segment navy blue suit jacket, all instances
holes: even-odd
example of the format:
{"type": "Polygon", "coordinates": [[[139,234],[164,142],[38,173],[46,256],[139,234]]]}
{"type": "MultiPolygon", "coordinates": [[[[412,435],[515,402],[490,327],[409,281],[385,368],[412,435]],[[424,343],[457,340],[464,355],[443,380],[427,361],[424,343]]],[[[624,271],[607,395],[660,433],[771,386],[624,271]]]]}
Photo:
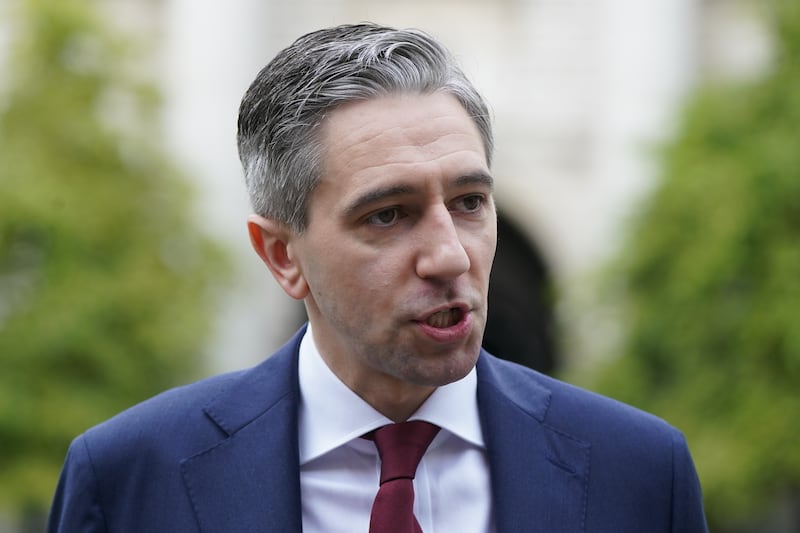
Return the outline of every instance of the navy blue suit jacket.
{"type": "MultiPolygon", "coordinates": [[[[52,507],[49,526],[50,532],[300,532],[301,524],[297,413],[299,399],[297,361],[300,332],[274,355],[253,369],[219,376],[161,394],[122,413],[76,438],[70,447],[52,507]]],[[[614,401],[571,386],[482,352],[477,363],[479,409],[489,457],[495,523],[499,532],[693,533],[706,531],[699,485],[689,451],[681,433],[657,418],[614,401]]]]}

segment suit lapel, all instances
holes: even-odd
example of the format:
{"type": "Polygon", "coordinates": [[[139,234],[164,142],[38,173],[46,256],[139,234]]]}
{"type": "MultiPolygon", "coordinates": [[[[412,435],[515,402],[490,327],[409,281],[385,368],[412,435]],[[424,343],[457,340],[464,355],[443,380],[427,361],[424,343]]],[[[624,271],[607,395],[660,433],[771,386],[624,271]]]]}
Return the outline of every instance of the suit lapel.
{"type": "MultiPolygon", "coordinates": [[[[221,432],[221,441],[210,449],[182,461],[180,469],[201,531],[206,533],[236,531],[302,531],[297,430],[297,412],[299,400],[297,373],[297,352],[302,329],[289,343],[259,366],[245,373],[224,393],[210,403],[204,411],[221,432]]],[[[480,415],[490,462],[495,524],[499,532],[512,531],[547,532],[556,531],[583,532],[589,472],[590,445],[559,431],[546,420],[551,395],[534,377],[483,352],[478,360],[478,395],[480,415]]]]}
{"type": "Polygon", "coordinates": [[[297,431],[297,412],[299,397],[297,374],[297,351],[302,331],[283,348],[259,366],[245,373],[224,393],[210,403],[205,409],[207,416],[223,431],[222,440],[215,446],[182,462],[181,467],[184,480],[201,532],[239,532],[301,531],[301,517],[297,431]]]}
{"type": "Polygon", "coordinates": [[[538,383],[532,375],[483,353],[478,361],[478,398],[482,424],[488,451],[492,481],[493,503],[497,531],[555,532],[583,532],[589,472],[590,445],[561,432],[547,423],[546,417],[550,400],[550,392],[538,383]]]}

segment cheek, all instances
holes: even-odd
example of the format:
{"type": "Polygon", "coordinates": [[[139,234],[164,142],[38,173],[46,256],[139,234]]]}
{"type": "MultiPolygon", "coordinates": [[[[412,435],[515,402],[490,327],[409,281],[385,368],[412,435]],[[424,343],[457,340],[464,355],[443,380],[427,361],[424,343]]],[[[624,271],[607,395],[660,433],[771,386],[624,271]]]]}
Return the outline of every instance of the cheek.
{"type": "Polygon", "coordinates": [[[395,284],[393,275],[385,267],[384,263],[377,258],[359,256],[340,249],[334,248],[327,252],[327,256],[322,260],[313,261],[311,272],[317,288],[336,295],[341,301],[360,302],[362,306],[369,306],[372,300],[377,300],[386,288],[395,284]]]}
{"type": "Polygon", "coordinates": [[[473,271],[488,275],[493,263],[496,249],[496,235],[492,232],[488,232],[477,236],[473,240],[468,252],[471,262],[473,271]]]}
{"type": "Polygon", "coordinates": [[[370,306],[370,299],[385,299],[387,293],[396,292],[403,284],[404,280],[413,274],[414,244],[407,241],[397,241],[388,246],[376,247],[354,242],[344,238],[331,238],[321,242],[315,242],[313,248],[306,251],[306,279],[318,290],[334,290],[342,299],[363,301],[365,305],[370,306]]]}

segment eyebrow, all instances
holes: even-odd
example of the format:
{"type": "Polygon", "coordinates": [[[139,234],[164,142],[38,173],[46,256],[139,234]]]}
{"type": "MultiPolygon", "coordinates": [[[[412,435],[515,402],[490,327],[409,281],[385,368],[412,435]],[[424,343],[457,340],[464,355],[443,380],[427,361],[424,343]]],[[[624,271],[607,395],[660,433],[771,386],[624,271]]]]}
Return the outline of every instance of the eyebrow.
{"type": "Polygon", "coordinates": [[[461,176],[455,180],[453,184],[458,187],[473,185],[481,185],[487,187],[490,191],[494,191],[494,179],[490,174],[483,172],[476,172],[461,176]]]}
{"type": "MultiPolygon", "coordinates": [[[[364,208],[372,204],[379,203],[386,199],[401,196],[410,195],[418,192],[419,187],[408,185],[396,185],[387,187],[371,190],[358,197],[345,208],[345,215],[351,216],[359,212],[364,208]]],[[[481,171],[463,175],[453,180],[451,186],[458,188],[473,185],[480,185],[485,187],[492,191],[494,187],[494,180],[492,176],[487,173],[481,171]]]]}
{"type": "Polygon", "coordinates": [[[409,185],[399,185],[371,190],[358,197],[345,208],[345,213],[348,217],[358,213],[367,206],[380,202],[388,198],[412,194],[419,189],[409,185]]]}

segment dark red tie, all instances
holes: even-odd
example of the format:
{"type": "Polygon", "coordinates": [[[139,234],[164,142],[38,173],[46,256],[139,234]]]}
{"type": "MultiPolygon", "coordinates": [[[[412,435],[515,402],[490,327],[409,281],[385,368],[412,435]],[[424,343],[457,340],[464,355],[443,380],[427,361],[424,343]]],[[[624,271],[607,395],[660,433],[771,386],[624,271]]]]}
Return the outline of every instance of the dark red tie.
{"type": "Polygon", "coordinates": [[[419,463],[423,455],[440,428],[430,423],[422,421],[412,421],[383,426],[367,437],[374,440],[381,460],[380,486],[372,507],[369,533],[423,533],[413,513],[414,494],[413,481],[419,463]]]}

